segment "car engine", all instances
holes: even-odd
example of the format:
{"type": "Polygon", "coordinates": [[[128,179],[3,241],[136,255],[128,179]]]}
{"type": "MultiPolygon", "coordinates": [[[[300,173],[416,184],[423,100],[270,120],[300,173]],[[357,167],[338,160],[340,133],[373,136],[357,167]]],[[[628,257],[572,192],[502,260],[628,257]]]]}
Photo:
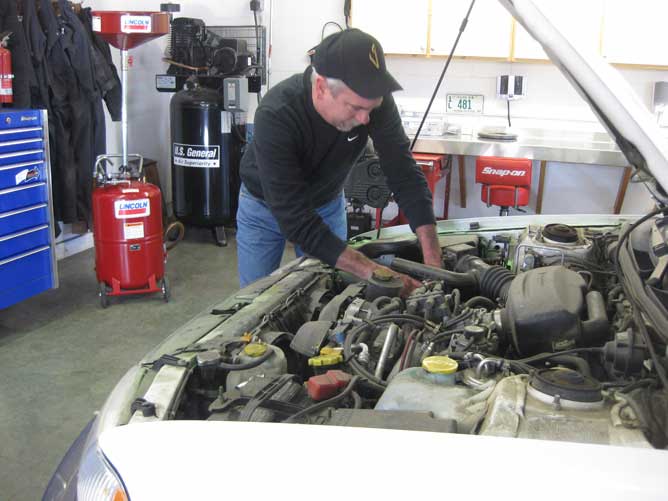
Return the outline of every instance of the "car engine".
{"type": "MultiPolygon", "coordinates": [[[[666,369],[664,333],[639,313],[618,270],[621,227],[573,227],[561,224],[504,232],[464,232],[439,236],[445,265],[440,269],[422,264],[416,240],[388,242],[373,241],[359,245],[359,250],[391,269],[419,279],[422,285],[406,297],[401,297],[402,281],[381,268],[366,282],[311,259],[303,259],[246,288],[210,313],[223,321],[199,341],[168,356],[185,366],[185,375],[171,419],[185,419],[303,423],[333,426],[354,426],[558,440],[643,447],[666,447],[666,400],[658,378],[666,369]]],[[[651,253],[633,250],[640,272],[646,274],[651,253]]],[[[153,370],[175,363],[164,357],[154,362],[153,370]]],[[[141,405],[134,409],[137,420],[142,418],[141,405]]]]}

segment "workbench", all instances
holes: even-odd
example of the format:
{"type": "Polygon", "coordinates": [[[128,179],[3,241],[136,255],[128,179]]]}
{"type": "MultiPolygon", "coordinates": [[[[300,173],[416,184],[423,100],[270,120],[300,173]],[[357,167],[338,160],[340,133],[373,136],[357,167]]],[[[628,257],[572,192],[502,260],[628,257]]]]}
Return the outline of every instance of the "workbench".
{"type": "Polygon", "coordinates": [[[460,207],[466,208],[466,177],[464,173],[464,156],[491,156],[513,158],[525,158],[540,161],[540,173],[535,212],[541,214],[548,162],[556,162],[620,167],[624,169],[612,211],[615,215],[620,213],[633,170],[625,157],[609,135],[603,132],[567,131],[563,130],[529,128],[513,130],[518,134],[517,140],[509,141],[479,139],[476,128],[461,134],[436,137],[420,137],[412,151],[423,153],[449,155],[457,157],[458,161],[460,192],[460,207]]]}

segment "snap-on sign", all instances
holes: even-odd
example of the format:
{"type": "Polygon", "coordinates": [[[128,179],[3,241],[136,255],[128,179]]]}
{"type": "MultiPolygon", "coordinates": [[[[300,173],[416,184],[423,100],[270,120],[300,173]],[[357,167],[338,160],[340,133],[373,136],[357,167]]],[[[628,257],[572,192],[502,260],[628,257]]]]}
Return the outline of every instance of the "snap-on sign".
{"type": "Polygon", "coordinates": [[[122,15],[121,18],[121,31],[124,33],[151,33],[151,16],[144,16],[126,15],[122,15]]]}
{"type": "Polygon", "coordinates": [[[522,177],[526,175],[526,171],[524,170],[495,169],[489,166],[483,168],[481,173],[487,175],[492,175],[502,177],[510,176],[513,177],[522,177]]]}
{"type": "Polygon", "coordinates": [[[135,200],[118,200],[114,203],[116,219],[125,219],[142,217],[146,217],[150,215],[150,204],[149,199],[139,199],[135,200]]]}

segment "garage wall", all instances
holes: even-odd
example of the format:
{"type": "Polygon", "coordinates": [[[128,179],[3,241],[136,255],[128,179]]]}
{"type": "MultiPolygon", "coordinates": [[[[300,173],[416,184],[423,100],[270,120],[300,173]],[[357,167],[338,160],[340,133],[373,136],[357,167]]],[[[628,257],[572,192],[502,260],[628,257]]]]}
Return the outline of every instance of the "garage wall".
{"type": "MultiPolygon", "coordinates": [[[[588,130],[600,128],[588,107],[553,66],[545,64],[526,64],[477,61],[453,61],[441,92],[471,92],[485,94],[485,121],[503,123],[505,115],[505,102],[495,99],[495,76],[505,73],[522,74],[528,77],[528,98],[512,103],[513,125],[519,127],[535,125],[588,130]]],[[[169,171],[169,102],[172,94],[158,93],[154,87],[154,75],[165,71],[166,65],[161,60],[168,38],[164,37],[133,50],[134,66],[130,73],[129,128],[130,150],[158,160],[162,183],[169,201],[171,197],[169,171]]],[[[270,26],[270,10],[273,18],[269,34],[272,44],[269,84],[274,84],[294,73],[303,71],[307,63],[306,51],[319,42],[323,23],[334,20],[343,26],[342,0],[315,1],[311,0],[272,0],[266,0],[261,23],[270,26]]],[[[550,164],[543,213],[569,213],[576,212],[605,213],[611,210],[622,173],[622,169],[603,166],[582,166],[563,164],[550,164]]],[[[389,68],[404,87],[404,91],[396,94],[397,100],[411,107],[424,107],[440,74],[444,60],[407,57],[392,57],[388,62],[389,68]]],[[[180,16],[203,18],[208,25],[253,24],[248,0],[229,0],[218,2],[199,0],[182,0],[180,16]]],[[[459,199],[457,176],[453,176],[451,217],[493,215],[496,211],[483,206],[473,178],[472,159],[467,159],[468,209],[460,209],[455,201],[459,199]]],[[[650,104],[653,81],[668,80],[668,72],[626,69],[621,71],[645,103],[650,104]]],[[[118,0],[97,0],[91,4],[95,9],[115,10],[125,8],[153,10],[160,9],[157,1],[137,0],[130,2],[118,0]]],[[[646,209],[650,201],[641,187],[631,185],[622,211],[636,213],[646,209]]],[[[120,151],[120,124],[108,123],[108,152],[120,151]]],[[[538,164],[534,165],[536,183],[538,179],[538,164]]],[[[329,34],[336,27],[328,26],[324,34],[329,34]]],[[[535,186],[531,200],[535,204],[535,186]]],[[[249,118],[252,123],[252,109],[249,118]]]]}
{"type": "MultiPolygon", "coordinates": [[[[167,200],[171,200],[169,125],[169,105],[172,94],[156,92],[154,83],[155,75],[166,71],[168,65],[161,60],[167,44],[167,37],[163,37],[130,51],[135,64],[129,73],[129,100],[128,104],[129,134],[129,150],[158,160],[162,184],[167,196],[167,200]]],[[[273,34],[267,33],[273,40],[271,64],[270,85],[304,69],[308,62],[305,52],[319,42],[322,25],[329,20],[335,20],[343,25],[342,2],[302,0],[274,0],[273,34]]],[[[248,0],[228,0],[215,2],[204,0],[185,0],[180,2],[181,10],[178,16],[202,18],[207,25],[253,25],[253,19],[248,0]]],[[[91,5],[94,9],[107,10],[117,10],[127,8],[134,10],[159,10],[161,2],[152,0],[135,0],[131,2],[119,0],[96,0],[91,5]]],[[[111,123],[107,115],[107,145],[109,152],[120,151],[120,123],[111,123]]],[[[269,26],[270,1],[265,0],[265,8],[259,23],[269,26]]],[[[120,57],[117,49],[112,49],[116,66],[120,68],[120,57]]],[[[251,121],[255,106],[255,95],[251,95],[252,109],[249,115],[251,121]]]]}

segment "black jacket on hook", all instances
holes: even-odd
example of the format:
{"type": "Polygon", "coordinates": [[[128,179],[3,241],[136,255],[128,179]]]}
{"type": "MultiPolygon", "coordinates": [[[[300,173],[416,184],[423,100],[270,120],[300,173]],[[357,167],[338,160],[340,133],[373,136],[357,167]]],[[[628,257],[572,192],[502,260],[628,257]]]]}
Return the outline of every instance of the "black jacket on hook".
{"type": "Polygon", "coordinates": [[[121,83],[120,78],[112,60],[110,45],[92,30],[92,9],[89,7],[81,9],[79,16],[89,36],[92,50],[91,54],[94,70],[95,80],[98,90],[105,102],[110,115],[113,121],[121,121],[122,100],[121,83]]]}
{"type": "Polygon", "coordinates": [[[77,170],[77,211],[78,219],[85,221],[92,227],[91,201],[93,180],[92,173],[95,160],[97,154],[94,150],[94,123],[95,109],[94,104],[101,96],[96,89],[89,40],[84,27],[79,19],[74,13],[66,0],[57,0],[60,11],[59,21],[65,53],[78,83],[77,92],[71,91],[69,95],[72,117],[71,144],[77,170]]]}
{"type": "Polygon", "coordinates": [[[39,19],[47,41],[45,62],[48,76],[52,114],[49,118],[53,123],[57,147],[52,164],[56,219],[68,223],[74,223],[82,220],[77,205],[77,168],[74,157],[72,135],[73,121],[73,106],[79,95],[78,83],[65,51],[68,41],[61,31],[61,27],[50,0],[40,0],[39,19]]]}
{"type": "Polygon", "coordinates": [[[45,61],[47,48],[47,38],[43,31],[37,16],[36,5],[34,0],[29,0],[22,3],[23,11],[23,27],[25,34],[27,45],[27,50],[30,55],[35,78],[30,85],[31,103],[31,107],[46,109],[50,111],[49,86],[45,61]]]}
{"type": "Polygon", "coordinates": [[[40,108],[48,110],[54,209],[56,219],[65,223],[87,223],[90,228],[92,216],[91,205],[94,161],[97,155],[106,153],[105,118],[102,99],[106,101],[112,119],[121,120],[121,83],[112,61],[109,46],[92,31],[91,8],[81,9],[78,17],[68,0],[57,0],[57,7],[49,0],[0,0],[0,30],[13,31],[11,48],[14,74],[14,108],[40,108]],[[22,13],[22,21],[18,16],[18,5],[22,13]]]}

